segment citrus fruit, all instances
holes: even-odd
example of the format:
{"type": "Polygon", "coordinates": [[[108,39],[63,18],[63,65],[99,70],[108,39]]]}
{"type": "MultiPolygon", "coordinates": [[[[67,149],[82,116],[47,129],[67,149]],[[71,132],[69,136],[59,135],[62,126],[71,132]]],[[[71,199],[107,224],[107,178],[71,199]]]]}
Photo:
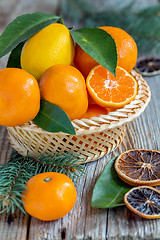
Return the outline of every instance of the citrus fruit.
{"type": "Polygon", "coordinates": [[[115,169],[119,177],[125,182],[131,185],[135,186],[144,185],[155,186],[160,185],[160,152],[155,150],[143,150],[139,149],[135,150],[134,149],[125,152],[119,155],[115,162],[115,169]]]}
{"type": "Polygon", "coordinates": [[[160,218],[160,191],[152,187],[148,186],[138,186],[140,187],[135,187],[125,194],[124,198],[124,202],[128,208],[136,214],[144,218],[151,219],[153,219],[160,218]]]}
{"type": "Polygon", "coordinates": [[[60,65],[55,65],[46,70],[44,74],[42,76],[39,83],[40,89],[41,94],[42,98],[58,106],[65,111],[69,118],[72,120],[76,118],[80,118],[87,110],[88,104],[88,100],[86,87],[84,78],[83,76],[75,67],[67,65],[59,64],[60,65]]]}
{"type": "Polygon", "coordinates": [[[119,67],[116,68],[116,77],[110,72],[105,68],[99,65],[97,66],[91,70],[86,80],[87,88],[89,93],[96,103],[104,107],[119,108],[123,107],[125,105],[135,98],[135,97],[137,93],[137,81],[127,72],[123,69],[119,67]]]}
{"type": "Polygon", "coordinates": [[[76,45],[75,50],[74,63],[75,67],[82,73],[85,78],[87,78],[88,75],[91,69],[95,67],[97,65],[99,65],[98,62],[97,62],[88,54],[77,44],[76,45]]]}
{"type": "MultiPolygon", "coordinates": [[[[102,26],[104,27],[99,27],[109,33],[115,41],[117,49],[118,60],[117,65],[125,69],[126,71],[131,72],[136,63],[138,51],[137,46],[134,40],[128,33],[121,29],[116,27],[102,26]]],[[[80,46],[76,44],[74,60],[74,63],[75,67],[79,69],[84,76],[86,78],[93,67],[97,66],[98,64],[94,59],[83,50],[80,46]]]]}
{"type": "Polygon", "coordinates": [[[34,217],[44,221],[48,221],[55,220],[61,218],[67,214],[71,210],[75,204],[77,196],[76,190],[74,185],[71,179],[67,176],[63,174],[54,172],[47,172],[41,173],[36,175],[29,180],[26,184],[27,190],[22,191],[22,200],[24,203],[24,207],[27,213],[34,217]]]}
{"type": "Polygon", "coordinates": [[[101,105],[95,104],[89,104],[88,107],[87,112],[80,118],[84,118],[89,119],[93,117],[99,117],[101,115],[106,115],[108,114],[108,110],[106,108],[99,106],[101,105]]]}
{"type": "Polygon", "coordinates": [[[21,69],[15,68],[5,68],[1,70],[0,71],[0,124],[6,126],[10,126],[12,127],[24,124],[30,120],[34,119],[38,112],[40,107],[40,92],[38,84],[36,80],[32,75],[21,69]]]}
{"type": "Polygon", "coordinates": [[[25,44],[22,50],[21,55],[21,66],[22,68],[30,73],[38,80],[46,69],[56,64],[66,64],[70,65],[73,63],[74,53],[74,43],[68,29],[65,25],[58,23],[54,23],[49,25],[30,38],[25,44]]]}
{"type": "Polygon", "coordinates": [[[144,76],[153,76],[159,74],[160,74],[160,58],[152,57],[140,57],[142,58],[138,58],[138,59],[135,66],[135,70],[139,73],[144,76]]]}
{"type": "Polygon", "coordinates": [[[118,60],[117,65],[125,69],[126,71],[131,72],[135,65],[137,60],[137,55],[138,53],[137,46],[134,40],[127,32],[120,28],[108,26],[102,26],[104,27],[99,27],[109,33],[115,41],[117,49],[118,60]]]}

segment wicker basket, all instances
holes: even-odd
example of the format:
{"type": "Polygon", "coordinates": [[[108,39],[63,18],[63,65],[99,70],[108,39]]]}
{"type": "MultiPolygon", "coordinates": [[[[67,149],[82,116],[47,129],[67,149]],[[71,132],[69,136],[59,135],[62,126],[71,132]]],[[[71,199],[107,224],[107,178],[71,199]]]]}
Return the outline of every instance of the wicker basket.
{"type": "Polygon", "coordinates": [[[90,119],[73,120],[72,123],[76,130],[76,136],[70,135],[63,133],[53,133],[47,132],[38,127],[32,122],[27,123],[22,126],[12,127],[7,127],[9,139],[13,148],[17,150],[21,155],[26,155],[27,151],[32,155],[37,156],[43,153],[58,153],[73,152],[80,153],[84,159],[84,163],[96,160],[104,156],[108,153],[114,150],[121,142],[123,138],[124,134],[125,124],[133,120],[139,116],[144,110],[148,104],[150,100],[151,94],[150,89],[148,85],[141,75],[137,73],[133,69],[132,74],[138,82],[138,93],[133,101],[126,105],[122,108],[110,113],[107,115],[102,115],[99,117],[94,117],[90,119]]]}

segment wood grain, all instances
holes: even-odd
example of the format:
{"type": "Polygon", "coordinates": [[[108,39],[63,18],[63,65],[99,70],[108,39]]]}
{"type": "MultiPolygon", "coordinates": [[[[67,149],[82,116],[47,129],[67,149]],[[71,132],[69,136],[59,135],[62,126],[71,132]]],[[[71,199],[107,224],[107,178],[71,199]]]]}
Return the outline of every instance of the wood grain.
{"type": "MultiPolygon", "coordinates": [[[[101,240],[105,239],[112,240],[133,240],[160,239],[160,220],[148,220],[140,218],[134,214],[125,207],[120,207],[112,209],[99,209],[91,208],[90,202],[94,185],[107,162],[114,156],[128,149],[137,148],[143,148],[160,149],[160,96],[159,92],[160,86],[160,75],[154,77],[146,78],[150,86],[152,94],[151,102],[143,114],[136,120],[126,126],[126,134],[123,142],[114,152],[99,160],[85,165],[86,176],[78,179],[77,190],[78,198],[75,206],[68,215],[63,218],[53,222],[44,222],[28,216],[17,210],[16,215],[9,219],[7,214],[0,215],[0,240],[53,240],[65,239],[68,240],[74,239],[78,240],[83,239],[101,240]]],[[[58,8],[58,1],[46,0],[47,1],[39,0],[8,0],[4,1],[0,1],[0,33],[8,23],[17,16],[24,13],[36,11],[43,11],[51,13],[55,13],[58,8]]],[[[12,150],[12,149],[8,141],[6,129],[5,127],[0,127],[0,162],[3,163],[7,160],[12,150]]],[[[6,65],[7,56],[0,60],[0,69],[6,65]]],[[[149,4],[150,1],[141,1],[141,4],[145,5],[149,4]]],[[[155,0],[151,3],[159,2],[155,0]]]]}

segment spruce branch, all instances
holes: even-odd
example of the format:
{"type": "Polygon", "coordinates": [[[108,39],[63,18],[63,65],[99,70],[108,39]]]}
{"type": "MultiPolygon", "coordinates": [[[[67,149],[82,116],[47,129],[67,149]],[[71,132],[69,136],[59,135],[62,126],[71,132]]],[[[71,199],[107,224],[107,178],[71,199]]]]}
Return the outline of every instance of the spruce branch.
{"type": "Polygon", "coordinates": [[[29,179],[37,174],[44,172],[57,172],[62,173],[68,175],[75,183],[75,179],[84,173],[82,165],[77,164],[77,162],[80,163],[83,159],[77,154],[72,153],[60,154],[48,155],[50,154],[43,154],[37,157],[27,155],[26,157],[22,156],[16,152],[13,152],[10,157],[8,163],[4,165],[0,165],[0,213],[6,212],[9,213],[9,212],[14,213],[16,207],[17,207],[24,212],[23,203],[21,199],[22,191],[26,189],[25,184],[29,179]]]}

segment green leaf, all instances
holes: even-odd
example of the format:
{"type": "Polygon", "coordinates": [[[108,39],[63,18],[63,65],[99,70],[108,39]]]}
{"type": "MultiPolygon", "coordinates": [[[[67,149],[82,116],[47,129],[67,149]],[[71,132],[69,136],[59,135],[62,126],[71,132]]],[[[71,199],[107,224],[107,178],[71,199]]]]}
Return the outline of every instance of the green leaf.
{"type": "Polygon", "coordinates": [[[111,208],[119,206],[124,205],[123,198],[124,198],[124,194],[130,190],[132,188],[131,187],[121,180],[118,176],[116,172],[114,167],[114,163],[116,158],[114,158],[108,162],[102,173],[97,181],[93,190],[93,193],[91,202],[91,206],[97,208],[111,208]]]}
{"type": "Polygon", "coordinates": [[[40,110],[38,114],[33,121],[40,127],[46,131],[51,132],[62,132],[74,135],[76,134],[75,130],[71,122],[71,121],[67,115],[62,109],[55,105],[43,99],[41,101],[40,110]]]}
{"type": "Polygon", "coordinates": [[[31,36],[35,34],[43,28],[50,24],[54,22],[61,21],[62,23],[62,19],[58,16],[39,12],[34,12],[36,13],[29,14],[25,14],[18,17],[10,23],[0,37],[0,57],[4,56],[5,55],[9,52],[13,50],[19,43],[24,41],[31,37],[31,36]]]}
{"type": "Polygon", "coordinates": [[[115,41],[113,39],[110,34],[103,30],[98,28],[80,28],[82,29],[74,30],[70,30],[70,32],[73,38],[83,50],[87,53],[101,65],[107,69],[115,75],[117,64],[117,54],[115,41]]]}
{"type": "Polygon", "coordinates": [[[10,55],[7,63],[7,67],[10,68],[21,68],[20,60],[21,52],[22,49],[25,42],[20,42],[22,43],[19,43],[17,47],[13,49],[10,55]]]}

